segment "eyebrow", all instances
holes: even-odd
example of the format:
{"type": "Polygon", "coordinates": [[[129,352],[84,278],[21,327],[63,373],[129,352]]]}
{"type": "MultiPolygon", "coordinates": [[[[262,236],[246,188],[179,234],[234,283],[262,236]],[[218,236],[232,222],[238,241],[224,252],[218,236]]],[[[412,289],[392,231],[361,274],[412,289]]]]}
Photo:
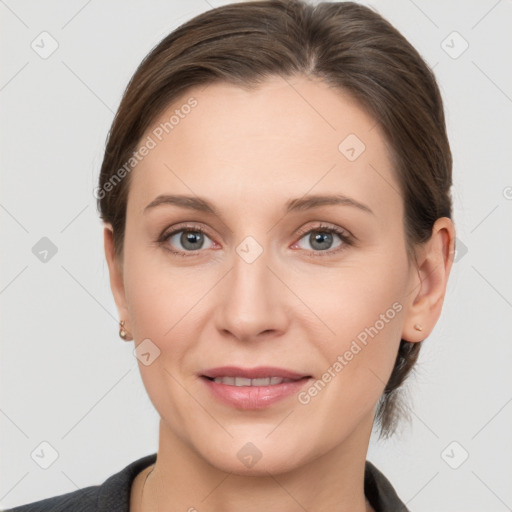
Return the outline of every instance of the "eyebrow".
{"type": "Polygon", "coordinates": [[[301,211],[326,205],[340,205],[353,207],[374,215],[374,212],[366,205],[354,199],[342,194],[338,194],[334,195],[312,195],[299,198],[288,201],[286,205],[286,212],[297,211],[301,211]]]}
{"type": "Polygon", "coordinates": [[[158,196],[145,207],[143,211],[144,214],[151,209],[152,209],[161,205],[175,205],[181,207],[215,215],[218,215],[218,212],[214,206],[206,200],[198,197],[193,196],[175,195],[164,194],[158,196]]]}
{"type": "MultiPolygon", "coordinates": [[[[311,195],[289,200],[285,205],[287,214],[294,211],[302,211],[328,205],[337,205],[353,207],[370,214],[375,215],[373,211],[366,205],[354,199],[341,194],[334,195],[311,195]]],[[[175,195],[163,194],[158,196],[145,207],[143,211],[144,214],[150,210],[161,205],[173,205],[218,216],[221,216],[219,211],[210,202],[205,199],[195,196],[175,195]]]]}

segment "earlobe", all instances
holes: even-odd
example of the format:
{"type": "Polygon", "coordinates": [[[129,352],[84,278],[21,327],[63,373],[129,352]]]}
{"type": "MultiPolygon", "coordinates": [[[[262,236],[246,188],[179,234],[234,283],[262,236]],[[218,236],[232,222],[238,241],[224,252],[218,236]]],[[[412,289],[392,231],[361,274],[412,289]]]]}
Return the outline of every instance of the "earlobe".
{"type": "Polygon", "coordinates": [[[125,291],[124,287],[122,263],[118,259],[115,254],[114,246],[113,231],[111,224],[104,224],[104,244],[105,256],[109,271],[111,289],[118,311],[119,317],[122,319],[128,318],[128,311],[126,305],[125,291]]]}
{"type": "Polygon", "coordinates": [[[433,227],[431,238],[422,246],[419,252],[417,272],[418,277],[410,294],[413,300],[409,307],[402,333],[402,339],[411,342],[419,342],[428,337],[434,328],[440,316],[446,292],[447,283],[453,261],[455,234],[453,223],[448,217],[438,218],[433,227]]]}

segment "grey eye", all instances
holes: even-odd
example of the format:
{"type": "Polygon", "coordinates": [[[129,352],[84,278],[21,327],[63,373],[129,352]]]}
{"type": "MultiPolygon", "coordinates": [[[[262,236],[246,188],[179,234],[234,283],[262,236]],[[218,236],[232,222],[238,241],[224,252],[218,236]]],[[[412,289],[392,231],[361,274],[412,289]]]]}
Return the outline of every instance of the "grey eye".
{"type": "Polygon", "coordinates": [[[324,230],[316,229],[305,235],[298,243],[299,246],[304,249],[318,251],[333,249],[341,245],[342,240],[341,240],[340,236],[335,233],[324,230]],[[309,243],[310,247],[305,247],[301,246],[301,241],[305,240],[309,243]],[[335,241],[334,237],[338,237],[338,241],[337,245],[332,246],[335,241]]]}
{"type": "Polygon", "coordinates": [[[180,250],[191,251],[197,250],[210,247],[212,242],[205,234],[199,231],[189,230],[180,230],[173,234],[169,237],[169,241],[172,245],[180,250]],[[207,245],[209,241],[210,245],[207,245]]]}

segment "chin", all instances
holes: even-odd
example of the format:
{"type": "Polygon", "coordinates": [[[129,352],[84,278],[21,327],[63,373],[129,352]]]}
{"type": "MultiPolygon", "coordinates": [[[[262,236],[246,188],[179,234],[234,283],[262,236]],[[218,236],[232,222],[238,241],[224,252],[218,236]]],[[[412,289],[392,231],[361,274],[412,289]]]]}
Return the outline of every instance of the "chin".
{"type": "Polygon", "coordinates": [[[289,472],[301,465],[296,461],[291,459],[285,454],[262,455],[260,459],[255,462],[241,462],[236,454],[231,456],[224,453],[218,457],[210,458],[208,462],[213,466],[222,471],[240,476],[263,476],[267,477],[270,474],[274,475],[289,472]]]}
{"type": "Polygon", "coordinates": [[[253,436],[248,435],[229,438],[224,442],[212,443],[204,450],[198,449],[198,454],[212,466],[222,471],[242,476],[267,476],[273,474],[286,473],[317,457],[318,453],[303,453],[303,449],[307,448],[312,449],[311,444],[307,444],[302,440],[296,439],[292,436],[288,436],[286,444],[277,435],[275,439],[266,437],[269,430],[265,429],[265,435],[260,431],[253,436]]]}

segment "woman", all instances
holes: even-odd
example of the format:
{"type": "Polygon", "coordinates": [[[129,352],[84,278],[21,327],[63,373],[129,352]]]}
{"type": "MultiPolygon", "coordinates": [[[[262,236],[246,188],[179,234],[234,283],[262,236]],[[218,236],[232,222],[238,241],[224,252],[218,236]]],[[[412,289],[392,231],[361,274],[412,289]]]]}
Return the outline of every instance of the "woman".
{"type": "Polygon", "coordinates": [[[383,438],[392,435],[400,418],[399,388],[416,362],[422,341],[431,333],[440,315],[454,252],[455,231],[451,218],[451,156],[440,93],[431,71],[411,45],[388,22],[368,8],[352,3],[324,3],[314,6],[298,1],[279,0],[232,4],[205,12],[172,32],[145,58],[127,87],[110,131],[96,194],[102,221],[111,288],[120,316],[120,337],[134,342],[145,388],[161,418],[158,453],[141,458],[101,484],[11,510],[129,511],[138,512],[172,510],[204,511],[259,510],[263,507],[281,511],[395,511],[408,510],[384,475],[365,458],[373,425],[378,425],[383,438]]]}

